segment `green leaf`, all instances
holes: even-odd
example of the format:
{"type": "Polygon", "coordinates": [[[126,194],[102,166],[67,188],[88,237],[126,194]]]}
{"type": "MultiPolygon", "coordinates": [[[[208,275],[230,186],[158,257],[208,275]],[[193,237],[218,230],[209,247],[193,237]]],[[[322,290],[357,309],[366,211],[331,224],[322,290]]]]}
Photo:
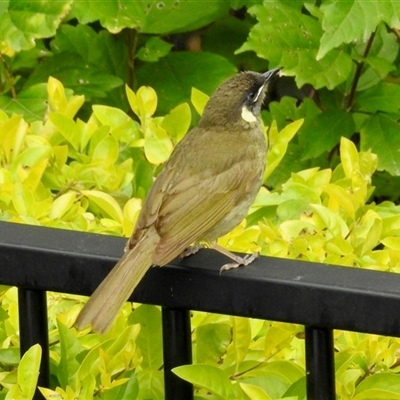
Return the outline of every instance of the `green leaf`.
{"type": "Polygon", "coordinates": [[[365,64],[357,86],[357,90],[360,91],[370,88],[378,83],[385,78],[389,72],[395,69],[394,61],[396,60],[398,49],[398,45],[396,37],[392,32],[388,32],[385,25],[381,24],[377,29],[372,45],[365,59],[364,55],[366,43],[362,42],[358,43],[355,48],[360,57],[360,61],[364,61],[365,64]]]}
{"type": "Polygon", "coordinates": [[[374,374],[367,377],[357,386],[355,395],[352,400],[360,400],[379,399],[377,398],[386,399],[392,399],[390,400],[400,399],[400,376],[395,374],[389,373],[381,373],[377,374],[374,374]]]}
{"type": "Polygon", "coordinates": [[[291,400],[292,398],[288,396],[294,396],[294,399],[301,400],[305,400],[306,398],[306,379],[304,376],[290,386],[287,391],[284,395],[284,398],[289,397],[291,400]]]}
{"type": "Polygon", "coordinates": [[[307,119],[301,128],[299,135],[300,142],[304,148],[303,159],[309,159],[316,158],[324,152],[330,150],[339,143],[341,137],[351,137],[355,130],[355,125],[351,114],[345,111],[338,109],[333,109],[322,112],[312,119],[307,119]]]}
{"type": "Polygon", "coordinates": [[[58,54],[54,54],[53,57],[47,59],[37,67],[33,73],[29,77],[26,84],[28,86],[47,81],[49,75],[61,81],[67,87],[71,89],[77,94],[85,95],[86,99],[98,98],[102,98],[106,97],[108,92],[123,85],[123,81],[117,77],[95,64],[89,64],[80,54],[73,52],[63,52],[58,54]]]}
{"type": "Polygon", "coordinates": [[[285,360],[279,360],[277,361],[273,361],[267,364],[263,367],[262,371],[268,372],[270,374],[278,377],[285,382],[290,383],[298,382],[297,381],[304,376],[304,369],[300,366],[294,362],[285,360]]]}
{"type": "Polygon", "coordinates": [[[73,3],[73,14],[84,24],[100,19],[101,24],[112,33],[117,33],[126,28],[133,28],[143,33],[160,34],[193,30],[209,24],[218,18],[228,13],[230,5],[230,2],[209,2],[205,8],[204,4],[195,0],[180,1],[162,0],[139,0],[135,1],[127,0],[113,0],[105,2],[95,2],[88,0],[81,0],[73,3]]]}
{"type": "Polygon", "coordinates": [[[320,45],[319,41],[322,34],[322,30],[317,20],[304,14],[300,10],[296,9],[277,0],[265,1],[263,6],[257,5],[250,8],[249,12],[257,18],[258,22],[251,30],[247,42],[238,50],[239,52],[253,50],[261,57],[269,60],[272,66],[278,66],[283,67],[286,75],[294,76],[299,87],[307,83],[311,84],[316,88],[326,87],[331,90],[347,79],[353,67],[350,56],[343,51],[333,50],[317,61],[317,54],[320,45]]]}
{"type": "Polygon", "coordinates": [[[39,83],[19,92],[15,98],[4,95],[0,97],[0,108],[8,114],[10,115],[15,114],[21,115],[29,122],[40,120],[42,120],[47,108],[47,84],[43,83],[39,83]]]}
{"type": "Polygon", "coordinates": [[[57,32],[55,39],[51,43],[51,48],[58,61],[58,66],[46,59],[47,66],[43,69],[37,67],[28,83],[35,79],[42,82],[45,78],[45,73],[49,74],[49,69],[53,68],[52,75],[61,77],[64,84],[80,93],[86,94],[91,97],[96,96],[103,97],[107,96],[107,104],[114,105],[126,110],[126,100],[123,96],[123,88],[122,83],[129,81],[127,64],[129,55],[128,48],[122,35],[113,35],[103,30],[98,33],[93,29],[87,26],[77,25],[78,26],[64,25],[57,32]],[[82,61],[75,66],[68,61],[71,57],[82,61]],[[102,87],[100,82],[101,76],[109,80],[104,80],[102,87]]]}
{"type": "Polygon", "coordinates": [[[220,368],[208,365],[195,364],[197,365],[190,365],[177,367],[172,370],[179,377],[190,382],[195,385],[205,389],[222,399],[233,399],[237,398],[234,391],[233,386],[228,376],[220,368]]]}
{"type": "Polygon", "coordinates": [[[224,58],[218,55],[201,52],[196,53],[190,52],[172,52],[155,63],[148,63],[137,69],[137,80],[139,85],[145,85],[150,86],[156,90],[159,99],[158,110],[159,115],[165,115],[174,107],[182,103],[189,103],[190,101],[192,88],[195,87],[205,93],[210,95],[220,83],[230,77],[236,72],[236,68],[224,58]]]}
{"type": "Polygon", "coordinates": [[[15,51],[20,51],[25,49],[29,49],[35,46],[35,40],[41,38],[47,38],[53,36],[62,20],[69,11],[72,0],[42,1],[31,1],[10,0],[8,10],[0,9],[0,37],[1,47],[5,48],[5,44],[15,51]]]}
{"type": "Polygon", "coordinates": [[[98,62],[102,56],[101,51],[98,47],[99,43],[99,36],[93,29],[88,26],[84,25],[70,26],[72,25],[62,25],[58,31],[54,39],[51,43],[51,48],[55,54],[63,53],[71,53],[73,52],[81,55],[88,62],[98,62]]]}
{"type": "Polygon", "coordinates": [[[227,347],[231,341],[232,338],[230,325],[223,323],[214,323],[201,325],[196,329],[196,363],[204,363],[217,365],[226,351],[227,347]]]}
{"type": "MultiPolygon", "coordinates": [[[[164,384],[163,375],[162,371],[157,371],[150,369],[145,369],[142,371],[138,372],[139,386],[140,390],[139,395],[139,399],[147,400],[148,399],[161,400],[165,398],[164,393],[164,384]]],[[[130,400],[129,398],[125,400],[130,400]]]]}
{"type": "Polygon", "coordinates": [[[393,175],[400,175],[400,154],[398,150],[400,147],[400,134],[399,136],[400,124],[382,114],[376,114],[367,120],[361,129],[361,150],[365,151],[369,149],[378,156],[378,170],[386,170],[393,175]]]}
{"type": "MultiPolygon", "coordinates": [[[[3,348],[5,349],[0,349],[0,363],[4,365],[16,366],[19,364],[20,360],[20,349],[18,348],[7,348],[9,349],[3,348]]],[[[2,321],[7,318],[9,318],[7,313],[1,308],[0,307],[0,311],[2,314],[2,321]],[[6,318],[5,319],[3,313],[5,313],[6,318]]]]}
{"type": "Polygon", "coordinates": [[[77,337],[63,324],[59,321],[57,321],[57,325],[60,338],[60,359],[59,364],[57,370],[57,377],[62,387],[66,387],[68,385],[74,385],[74,381],[75,375],[79,368],[80,364],[77,359],[77,355],[83,351],[84,349],[77,337]]]}
{"type": "Polygon", "coordinates": [[[155,62],[159,60],[159,58],[166,56],[170,51],[173,45],[164,41],[158,37],[152,37],[146,42],[145,46],[140,49],[139,50],[136,55],[137,58],[143,61],[151,62],[155,62]]]}
{"type": "Polygon", "coordinates": [[[366,41],[373,31],[374,32],[378,24],[383,20],[391,27],[400,28],[400,6],[398,2],[391,0],[382,2],[361,0],[351,0],[343,2],[335,2],[322,4],[321,9],[323,12],[322,27],[325,32],[321,39],[321,46],[317,58],[319,59],[323,57],[332,49],[344,43],[349,43],[358,40],[366,41]]]}
{"type": "MultiPolygon", "coordinates": [[[[233,64],[240,67],[241,70],[264,71],[268,71],[268,64],[267,60],[261,59],[254,52],[248,53],[235,54],[236,50],[246,41],[249,31],[253,24],[253,22],[250,18],[240,19],[236,17],[234,13],[229,13],[231,14],[219,19],[201,33],[201,47],[202,51],[221,55],[227,59],[233,64]],[[229,38],[229,40],[221,40],[221,38],[229,38]]],[[[257,3],[262,3],[262,0],[246,1],[245,7],[251,6],[257,3]]]]}
{"type": "Polygon", "coordinates": [[[277,323],[276,323],[268,329],[265,336],[264,341],[264,350],[266,361],[272,357],[289,343],[293,340],[295,332],[287,326],[277,323]]]}
{"type": "Polygon", "coordinates": [[[232,342],[228,350],[234,352],[235,360],[235,367],[236,373],[239,369],[239,365],[245,358],[248,353],[251,340],[251,327],[250,322],[248,318],[236,317],[231,317],[232,325],[232,342]]]}
{"type": "Polygon", "coordinates": [[[358,109],[365,111],[373,113],[377,111],[383,111],[389,113],[395,113],[399,111],[400,107],[400,86],[396,84],[390,83],[381,83],[377,85],[358,94],[357,94],[355,102],[358,109]]]}
{"type": "Polygon", "coordinates": [[[129,323],[140,324],[141,328],[140,332],[136,341],[136,343],[140,350],[143,357],[142,367],[146,369],[157,370],[159,369],[163,362],[162,355],[162,340],[161,313],[158,307],[148,305],[141,305],[129,316],[129,323]]]}
{"type": "Polygon", "coordinates": [[[136,375],[132,373],[130,376],[129,381],[124,384],[117,387],[112,390],[108,390],[107,393],[111,395],[106,399],[113,400],[124,400],[137,399],[139,391],[139,384],[138,379],[136,375]]]}

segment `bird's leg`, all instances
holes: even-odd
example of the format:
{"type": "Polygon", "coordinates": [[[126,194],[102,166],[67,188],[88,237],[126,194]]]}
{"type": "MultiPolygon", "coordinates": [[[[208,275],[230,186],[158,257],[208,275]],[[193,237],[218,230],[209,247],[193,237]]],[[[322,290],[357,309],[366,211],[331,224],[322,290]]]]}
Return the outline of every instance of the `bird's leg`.
{"type": "Polygon", "coordinates": [[[211,243],[211,248],[230,258],[235,262],[231,263],[228,263],[222,266],[220,270],[220,274],[224,271],[236,268],[240,266],[246,266],[253,262],[255,259],[259,258],[259,254],[260,253],[256,252],[252,254],[249,254],[244,257],[241,257],[234,254],[230,252],[224,248],[215,243],[211,243]]]}
{"type": "Polygon", "coordinates": [[[198,252],[200,250],[207,247],[205,244],[197,244],[187,247],[179,256],[180,258],[184,258],[194,254],[198,252]]]}

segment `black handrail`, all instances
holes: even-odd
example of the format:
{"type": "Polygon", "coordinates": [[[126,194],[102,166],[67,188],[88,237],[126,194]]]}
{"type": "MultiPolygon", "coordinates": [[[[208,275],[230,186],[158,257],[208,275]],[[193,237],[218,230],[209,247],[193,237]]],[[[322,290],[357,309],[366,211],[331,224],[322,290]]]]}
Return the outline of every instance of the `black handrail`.
{"type": "MultiPolygon", "coordinates": [[[[133,302],[163,305],[164,364],[167,370],[165,374],[165,391],[167,400],[190,400],[191,387],[169,372],[173,366],[191,363],[189,310],[195,310],[302,324],[306,326],[306,342],[307,394],[309,400],[335,400],[332,329],[338,329],[395,336],[400,336],[400,320],[392,317],[400,313],[400,275],[395,274],[292,260],[262,257],[248,267],[220,273],[220,267],[227,261],[223,256],[211,250],[204,250],[194,255],[161,268],[151,268],[131,298],[133,302]]],[[[46,291],[90,295],[120,257],[126,240],[116,237],[0,222],[0,284],[18,286],[21,293],[20,318],[30,330],[39,323],[43,324],[43,311],[36,313],[32,310],[44,304],[43,297],[46,291]],[[29,297],[35,306],[28,302],[29,297]]],[[[22,352],[36,342],[46,345],[46,333],[28,334],[21,331],[22,352]]],[[[44,362],[42,373],[48,376],[47,366],[44,362]]]]}

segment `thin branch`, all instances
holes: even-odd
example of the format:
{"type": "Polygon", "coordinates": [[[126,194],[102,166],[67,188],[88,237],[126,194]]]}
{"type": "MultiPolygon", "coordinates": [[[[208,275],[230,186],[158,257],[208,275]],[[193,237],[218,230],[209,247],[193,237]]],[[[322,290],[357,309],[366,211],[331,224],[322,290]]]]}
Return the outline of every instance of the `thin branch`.
{"type": "Polygon", "coordinates": [[[14,100],[17,96],[13,82],[12,75],[12,74],[3,56],[0,53],[0,59],[4,67],[5,74],[6,78],[10,91],[12,97],[14,100]]]}
{"type": "MultiPolygon", "coordinates": [[[[362,60],[361,62],[357,62],[357,65],[349,95],[347,99],[347,104],[345,109],[350,110],[353,105],[355,94],[360,77],[364,66],[364,62],[362,60]]],[[[368,40],[363,54],[363,58],[367,57],[371,48],[375,35],[376,32],[373,32],[370,36],[368,40]]]]}
{"type": "Polygon", "coordinates": [[[400,30],[396,28],[392,28],[393,33],[396,35],[398,41],[400,41],[400,30]]]}
{"type": "Polygon", "coordinates": [[[134,29],[128,29],[128,33],[127,31],[128,37],[128,80],[127,84],[129,88],[134,89],[134,81],[135,63],[135,59],[137,43],[138,35],[137,31],[134,29]]]}

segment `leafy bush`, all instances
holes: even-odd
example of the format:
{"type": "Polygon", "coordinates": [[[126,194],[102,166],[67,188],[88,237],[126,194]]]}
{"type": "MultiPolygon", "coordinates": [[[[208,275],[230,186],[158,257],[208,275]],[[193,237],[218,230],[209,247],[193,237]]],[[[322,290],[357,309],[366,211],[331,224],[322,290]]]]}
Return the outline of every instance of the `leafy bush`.
{"type": "MultiPolygon", "coordinates": [[[[399,116],[398,70],[400,7],[395,1],[380,2],[364,1],[305,3],[301,1],[241,1],[201,3],[197,1],[116,1],[60,0],[52,2],[26,2],[10,0],[0,5],[0,185],[0,220],[77,230],[129,236],[151,182],[175,145],[197,121],[208,96],[218,83],[242,68],[260,70],[279,65],[293,78],[300,90],[287,78],[281,80],[285,86],[276,88],[264,116],[270,144],[265,182],[245,222],[220,240],[220,244],[232,250],[247,252],[260,250],[262,254],[398,272],[400,247],[398,194],[399,156],[398,122],[399,116]]],[[[77,333],[71,326],[82,306],[83,298],[49,293],[49,317],[52,387],[41,389],[46,398],[58,399],[163,399],[160,311],[154,306],[126,304],[109,333],[102,337],[87,331],[77,333]]],[[[192,320],[195,364],[177,368],[174,373],[195,384],[197,399],[304,399],[304,346],[301,326],[194,312],[192,320]]],[[[346,332],[335,332],[337,390],[340,399],[400,398],[397,355],[400,347],[398,339],[346,332]]],[[[32,399],[41,353],[36,345],[19,361],[16,289],[0,288],[0,332],[0,399],[32,399]]]]}

